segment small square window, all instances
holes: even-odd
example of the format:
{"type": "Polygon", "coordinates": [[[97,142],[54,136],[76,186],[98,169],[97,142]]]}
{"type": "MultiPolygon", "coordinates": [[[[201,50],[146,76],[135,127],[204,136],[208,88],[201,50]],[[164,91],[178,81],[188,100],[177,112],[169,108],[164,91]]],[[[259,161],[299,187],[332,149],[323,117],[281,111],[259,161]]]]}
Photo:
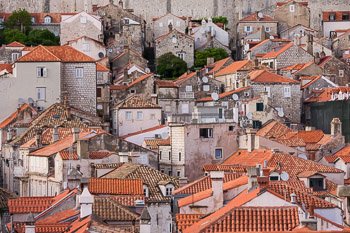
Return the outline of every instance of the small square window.
{"type": "Polygon", "coordinates": [[[210,85],[203,85],[203,91],[210,91],[210,85]]]}
{"type": "Polygon", "coordinates": [[[47,69],[44,67],[37,67],[37,77],[47,77],[47,69]]]}
{"type": "Polygon", "coordinates": [[[256,129],[260,129],[262,126],[262,122],[260,121],[253,121],[253,128],[256,129]]]}
{"type": "Polygon", "coordinates": [[[271,27],[265,27],[265,32],[271,32],[271,27]]]}
{"type": "Polygon", "coordinates": [[[20,53],[13,53],[11,54],[12,60],[12,62],[14,62],[20,57],[20,53]]]}
{"type": "Polygon", "coordinates": [[[76,67],[75,70],[75,77],[78,78],[83,78],[84,72],[84,68],[82,67],[76,67]]]}
{"type": "Polygon", "coordinates": [[[215,151],[215,159],[222,159],[223,156],[221,155],[223,154],[222,151],[223,153],[222,148],[216,148],[215,151]]]}
{"type": "Polygon", "coordinates": [[[291,96],[291,90],[290,86],[287,86],[283,88],[284,93],[284,97],[286,98],[290,98],[291,96]]]}
{"type": "Polygon", "coordinates": [[[291,12],[295,12],[295,5],[290,5],[289,8],[290,13],[291,12]]]}
{"type": "Polygon", "coordinates": [[[192,92],[192,86],[191,85],[187,85],[186,88],[186,92],[192,92]]]}
{"type": "Polygon", "coordinates": [[[98,98],[102,97],[102,88],[97,88],[97,97],[100,97],[98,98]]]}
{"type": "MultiPolygon", "coordinates": [[[[166,196],[171,196],[172,194],[172,188],[168,187],[167,189],[166,187],[166,196]]],[[[171,175],[171,171],[169,171],[169,175],[171,175]]]]}
{"type": "Polygon", "coordinates": [[[178,170],[177,172],[177,176],[180,177],[181,177],[181,171],[178,170]]]}
{"type": "Polygon", "coordinates": [[[127,111],[125,114],[126,121],[127,120],[132,120],[132,112],[131,111],[127,111]]]}
{"type": "Polygon", "coordinates": [[[200,133],[200,137],[203,138],[212,138],[213,136],[213,129],[211,128],[200,128],[199,133],[200,133]]]}
{"type": "Polygon", "coordinates": [[[143,118],[143,112],[141,111],[137,111],[137,115],[136,119],[138,120],[142,120],[143,118]]]}
{"type": "Polygon", "coordinates": [[[37,95],[37,100],[46,100],[46,88],[44,87],[38,87],[37,89],[36,87],[37,95]]]}
{"type": "Polygon", "coordinates": [[[261,111],[259,112],[264,111],[264,104],[262,103],[256,103],[256,111],[261,111]]]}
{"type": "Polygon", "coordinates": [[[234,126],[229,126],[229,131],[233,131],[234,130],[234,126]]]}
{"type": "Polygon", "coordinates": [[[344,21],[348,21],[349,19],[349,14],[347,13],[343,13],[342,16],[342,20],[344,21]]]}
{"type": "Polygon", "coordinates": [[[331,13],[330,15],[329,13],[329,21],[335,21],[335,13],[331,13]]]}
{"type": "Polygon", "coordinates": [[[250,26],[245,26],[244,29],[245,32],[251,32],[252,31],[252,27],[250,26]]]}

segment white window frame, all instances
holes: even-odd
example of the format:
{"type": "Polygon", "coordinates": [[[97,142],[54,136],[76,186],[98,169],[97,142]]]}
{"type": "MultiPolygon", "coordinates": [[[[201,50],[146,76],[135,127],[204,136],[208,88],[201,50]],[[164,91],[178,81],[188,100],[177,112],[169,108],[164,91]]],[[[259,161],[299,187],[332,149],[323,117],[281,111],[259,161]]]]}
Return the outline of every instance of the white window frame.
{"type": "Polygon", "coordinates": [[[344,77],[344,70],[339,70],[338,76],[340,77],[344,77]]]}
{"type": "Polygon", "coordinates": [[[136,118],[136,120],[143,120],[143,112],[141,111],[137,111],[136,118]]]}
{"type": "Polygon", "coordinates": [[[265,32],[271,32],[271,27],[265,27],[265,32]]]}
{"type": "Polygon", "coordinates": [[[284,98],[290,98],[291,96],[291,87],[289,86],[284,86],[283,89],[283,94],[284,98]]]}
{"type": "Polygon", "coordinates": [[[12,63],[13,62],[14,62],[20,57],[20,53],[15,52],[11,54],[12,63]]]}
{"type": "Polygon", "coordinates": [[[253,27],[251,26],[244,26],[244,31],[247,32],[252,32],[253,31],[253,27]],[[249,30],[248,31],[248,29],[249,29],[249,30]]]}
{"type": "Polygon", "coordinates": [[[80,23],[85,24],[87,23],[87,20],[85,16],[81,16],[83,17],[80,17],[80,23]]]}
{"type": "Polygon", "coordinates": [[[42,101],[46,101],[46,87],[37,87],[36,90],[37,96],[37,100],[42,101]]]}
{"type": "Polygon", "coordinates": [[[78,78],[83,78],[84,74],[84,68],[82,67],[75,67],[75,77],[78,78]]]}
{"type": "Polygon", "coordinates": [[[52,22],[52,18],[49,16],[45,16],[44,21],[45,24],[50,24],[52,22]]]}
{"type": "Polygon", "coordinates": [[[130,111],[126,111],[125,114],[125,118],[127,121],[131,121],[132,119],[132,112],[130,111]]]}
{"type": "Polygon", "coordinates": [[[289,6],[289,11],[291,12],[295,12],[295,5],[293,4],[289,6]]]}
{"type": "Polygon", "coordinates": [[[166,187],[166,193],[165,191],[166,196],[171,196],[172,194],[173,188],[171,187],[166,187]]]}
{"type": "Polygon", "coordinates": [[[210,91],[210,85],[206,84],[204,84],[203,87],[203,91],[210,91]]]}
{"type": "Polygon", "coordinates": [[[186,92],[192,92],[193,90],[192,85],[186,85],[185,89],[186,87],[186,92]]]}
{"type": "Polygon", "coordinates": [[[36,73],[38,78],[42,78],[47,77],[47,69],[44,67],[37,67],[36,69],[36,73]]]}

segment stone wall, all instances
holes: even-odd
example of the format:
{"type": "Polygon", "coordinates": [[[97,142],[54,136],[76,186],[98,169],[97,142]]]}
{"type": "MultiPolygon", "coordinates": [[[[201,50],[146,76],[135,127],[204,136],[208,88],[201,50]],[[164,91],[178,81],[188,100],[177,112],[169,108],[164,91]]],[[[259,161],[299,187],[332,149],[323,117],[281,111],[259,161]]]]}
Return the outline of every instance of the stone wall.
{"type": "Polygon", "coordinates": [[[95,63],[62,63],[62,74],[61,87],[62,93],[66,94],[68,98],[69,104],[74,107],[84,111],[89,112],[95,115],[96,113],[96,67],[95,63]],[[83,78],[78,78],[75,76],[75,72],[76,67],[81,67],[84,69],[83,74],[83,78]]]}
{"type": "Polygon", "coordinates": [[[302,63],[306,63],[314,60],[314,57],[303,49],[295,45],[294,45],[277,57],[279,58],[276,59],[277,65],[276,63],[277,70],[281,69],[281,68],[289,66],[295,64],[302,63]]]}

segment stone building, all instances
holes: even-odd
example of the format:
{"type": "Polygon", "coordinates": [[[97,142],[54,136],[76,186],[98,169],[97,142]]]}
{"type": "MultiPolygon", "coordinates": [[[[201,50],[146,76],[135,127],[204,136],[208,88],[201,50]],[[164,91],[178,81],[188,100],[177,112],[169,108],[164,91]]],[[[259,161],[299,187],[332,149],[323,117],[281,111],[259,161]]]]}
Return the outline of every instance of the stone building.
{"type": "MultiPolygon", "coordinates": [[[[335,38],[332,42],[332,49],[334,53],[334,55],[338,58],[342,58],[344,54],[344,52],[348,50],[350,47],[350,28],[343,33],[335,38]]],[[[350,23],[349,22],[349,27],[350,27],[350,23]]]]}
{"type": "Polygon", "coordinates": [[[104,40],[107,44],[111,38],[113,41],[114,39],[120,48],[129,47],[138,52],[141,53],[143,52],[145,36],[145,31],[146,23],[141,17],[136,15],[124,8],[123,1],[119,1],[118,5],[113,4],[113,0],[112,2],[106,5],[99,7],[95,6],[93,10],[101,19],[103,28],[104,36],[104,40]]]}
{"type": "MultiPolygon", "coordinates": [[[[274,108],[278,111],[280,117],[285,117],[288,122],[297,124],[301,122],[301,109],[302,93],[300,89],[300,82],[269,72],[265,70],[256,70],[251,72],[250,72],[248,76],[250,85],[253,89],[254,95],[260,95],[266,93],[270,101],[269,105],[274,108]]],[[[260,111],[269,106],[261,106],[262,108],[256,111],[260,111]]]]}
{"type": "Polygon", "coordinates": [[[155,39],[169,32],[169,26],[171,23],[172,28],[182,33],[186,33],[187,26],[188,26],[187,22],[186,17],[181,17],[174,15],[170,13],[168,13],[164,15],[159,17],[153,18],[152,22],[153,30],[153,38],[155,39]]]}
{"type": "Polygon", "coordinates": [[[106,56],[106,48],[102,42],[93,39],[86,36],[81,36],[83,37],[76,38],[72,40],[67,41],[67,45],[68,45],[85,54],[90,57],[91,57],[96,60],[102,59],[102,58],[106,56]]]}
{"type": "Polygon", "coordinates": [[[322,14],[322,26],[323,36],[327,38],[333,39],[337,37],[337,31],[346,30],[350,29],[350,24],[349,11],[343,11],[347,8],[342,8],[344,9],[335,10],[329,9],[332,11],[323,11],[322,14]]]}
{"type": "Polygon", "coordinates": [[[97,107],[96,105],[97,111],[97,115],[101,117],[105,122],[109,122],[110,106],[110,91],[109,87],[111,83],[111,73],[109,69],[105,66],[97,62],[96,65],[97,78],[96,87],[97,87],[96,91],[97,107]]]}
{"type": "Polygon", "coordinates": [[[76,39],[81,37],[86,36],[93,39],[97,41],[103,42],[103,33],[102,35],[103,30],[101,20],[98,16],[86,13],[85,11],[80,12],[80,13],[72,15],[62,15],[61,24],[60,42],[62,46],[68,42],[68,41],[76,39]]]}
{"type": "Polygon", "coordinates": [[[296,1],[292,0],[294,1],[287,1],[279,3],[277,3],[277,7],[274,11],[274,19],[277,20],[282,23],[280,30],[283,28],[284,29],[288,27],[292,27],[296,25],[300,24],[307,27],[310,27],[310,10],[308,6],[308,2],[302,2],[296,1]],[[283,26],[283,23],[285,23],[287,27],[283,26]]]}
{"type": "Polygon", "coordinates": [[[259,57],[260,58],[265,54],[273,50],[274,48],[283,46],[291,42],[290,40],[282,39],[273,39],[269,38],[264,40],[263,41],[251,48],[247,51],[247,57],[249,60],[253,60],[259,57]]]}
{"type": "Polygon", "coordinates": [[[323,75],[327,77],[333,82],[339,85],[340,86],[344,86],[350,83],[350,68],[348,64],[332,56],[326,56],[320,59],[319,59],[317,64],[320,66],[323,71],[323,75]]]}
{"type": "Polygon", "coordinates": [[[259,59],[260,63],[265,65],[269,67],[274,70],[278,71],[282,68],[285,67],[299,63],[306,63],[314,60],[314,57],[306,51],[298,46],[291,42],[285,45],[274,47],[273,47],[271,51],[270,51],[264,55],[259,59]]]}
{"type": "Polygon", "coordinates": [[[169,25],[169,32],[166,34],[159,37],[155,39],[155,52],[156,58],[158,58],[164,54],[171,52],[172,53],[176,56],[177,56],[186,62],[188,67],[192,67],[194,64],[194,39],[191,37],[183,33],[176,30],[177,29],[172,29],[172,25],[169,25]]]}
{"type": "Polygon", "coordinates": [[[15,62],[21,55],[22,57],[22,50],[25,49],[25,45],[24,45],[21,43],[15,41],[11,43],[6,45],[2,45],[0,48],[0,61],[3,63],[7,64],[11,64],[15,62]]]}

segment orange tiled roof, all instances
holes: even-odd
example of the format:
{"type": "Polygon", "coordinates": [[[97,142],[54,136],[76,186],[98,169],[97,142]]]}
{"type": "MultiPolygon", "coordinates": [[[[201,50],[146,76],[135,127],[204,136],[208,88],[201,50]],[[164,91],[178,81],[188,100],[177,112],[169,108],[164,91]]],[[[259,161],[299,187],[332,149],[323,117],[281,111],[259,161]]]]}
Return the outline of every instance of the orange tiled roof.
{"type": "Polygon", "coordinates": [[[154,108],[152,109],[158,108],[156,109],[162,108],[158,105],[153,103],[149,100],[147,100],[138,95],[134,95],[130,97],[118,104],[117,107],[119,109],[130,109],[134,108],[137,109],[154,108]]]}
{"type": "Polygon", "coordinates": [[[307,102],[322,102],[335,101],[339,100],[332,100],[333,93],[334,94],[338,94],[339,92],[346,93],[350,92],[350,87],[328,87],[330,88],[325,88],[317,92],[314,92],[314,96],[312,96],[304,101],[307,102]]]}
{"type": "Polygon", "coordinates": [[[109,72],[110,70],[105,66],[97,62],[96,65],[96,71],[99,72],[109,72]]]}
{"type": "Polygon", "coordinates": [[[129,84],[128,84],[127,88],[133,87],[135,85],[151,77],[153,77],[153,73],[148,73],[150,74],[145,74],[139,77],[129,84]]]}
{"type": "Polygon", "coordinates": [[[348,145],[346,146],[334,154],[333,155],[325,156],[326,161],[330,163],[334,163],[339,159],[343,160],[346,163],[350,163],[350,145],[348,145]]]}
{"type": "Polygon", "coordinates": [[[214,74],[225,67],[225,65],[229,64],[229,62],[232,62],[232,59],[229,57],[222,59],[212,64],[207,66],[209,68],[211,68],[209,72],[207,73],[212,74],[214,73],[214,74]]]}
{"type": "Polygon", "coordinates": [[[54,224],[59,223],[75,216],[79,215],[80,211],[76,209],[67,209],[69,210],[64,210],[56,213],[45,218],[42,218],[36,221],[36,224],[46,224],[44,225],[50,224],[54,224]]]}
{"type": "Polygon", "coordinates": [[[249,75],[251,82],[256,83],[281,83],[294,84],[298,84],[299,82],[290,78],[287,78],[271,72],[264,70],[255,70],[251,72],[250,71],[249,75]]]}
{"type": "Polygon", "coordinates": [[[76,151],[73,151],[71,152],[67,150],[63,151],[60,151],[59,154],[61,156],[62,160],[78,160],[79,158],[79,157],[76,151]]]}
{"type": "Polygon", "coordinates": [[[156,80],[156,83],[158,87],[163,88],[176,88],[178,87],[174,81],[168,80],[156,80]]]}
{"type": "Polygon", "coordinates": [[[330,15],[333,14],[335,15],[335,21],[343,21],[343,17],[342,19],[343,14],[350,14],[350,11],[325,11],[321,13],[324,15],[322,15],[324,23],[325,22],[330,22],[330,15]]]}
{"type": "Polygon", "coordinates": [[[204,214],[176,214],[176,220],[177,228],[179,232],[183,232],[183,230],[192,225],[200,220],[200,218],[204,216],[204,214]]]}
{"type": "Polygon", "coordinates": [[[120,204],[120,205],[125,206],[129,206],[131,207],[136,205],[136,201],[142,200],[145,201],[145,196],[143,195],[119,195],[117,196],[110,196],[109,198],[114,200],[120,204]]]}
{"type": "Polygon", "coordinates": [[[174,81],[177,86],[181,85],[182,83],[191,78],[195,76],[196,76],[196,72],[192,72],[190,73],[184,72],[186,73],[182,74],[179,78],[174,81]]]}
{"type": "Polygon", "coordinates": [[[160,146],[170,146],[170,137],[166,138],[168,139],[157,138],[151,139],[145,139],[144,141],[146,145],[147,146],[151,149],[154,150],[152,149],[157,149],[159,145],[160,146]]]}
{"type": "Polygon", "coordinates": [[[264,59],[275,58],[279,56],[279,55],[283,53],[294,45],[295,44],[291,42],[287,44],[282,47],[281,47],[278,49],[274,49],[274,50],[267,53],[262,57],[264,59]]]}
{"type": "Polygon", "coordinates": [[[12,214],[27,213],[39,213],[51,206],[51,205],[54,201],[53,197],[18,197],[20,198],[10,199],[8,201],[9,212],[12,214]]]}
{"type": "Polygon", "coordinates": [[[278,21],[267,15],[263,15],[263,17],[262,18],[258,17],[258,12],[251,14],[247,16],[240,20],[238,21],[241,22],[278,22],[278,21]]]}
{"type": "Polygon", "coordinates": [[[69,230],[68,232],[68,230],[65,232],[72,233],[87,233],[87,229],[91,222],[91,216],[81,219],[80,218],[73,222],[70,227],[69,230]]]}
{"type": "Polygon", "coordinates": [[[240,70],[244,69],[245,66],[252,63],[252,61],[248,60],[244,60],[240,61],[236,61],[224,68],[219,71],[215,74],[216,77],[229,74],[232,74],[240,70]]]}
{"type": "Polygon", "coordinates": [[[270,121],[264,126],[260,129],[258,130],[256,135],[270,139],[275,139],[279,138],[283,136],[287,133],[292,132],[292,130],[285,125],[280,123],[277,121],[270,121]]]}
{"type": "Polygon", "coordinates": [[[246,172],[246,168],[244,166],[238,165],[231,165],[213,164],[207,164],[203,166],[203,170],[206,172],[215,171],[220,171],[236,173],[244,173],[246,172]]]}
{"type": "Polygon", "coordinates": [[[16,121],[19,114],[27,110],[29,110],[34,114],[38,113],[37,112],[36,110],[29,105],[25,103],[24,103],[13,113],[8,117],[1,122],[0,123],[0,129],[2,129],[9,125],[10,124],[15,122],[13,121],[16,121]]]}
{"type": "MultiPolygon", "coordinates": [[[[219,94],[219,99],[223,99],[223,98],[232,96],[232,94],[239,93],[243,91],[245,91],[251,88],[249,87],[242,87],[240,88],[226,92],[219,94]]],[[[204,97],[202,98],[197,100],[196,102],[208,102],[213,101],[212,97],[204,97]]]]}
{"type": "Polygon", "coordinates": [[[300,88],[303,89],[304,89],[308,87],[314,83],[322,77],[323,76],[320,75],[316,76],[309,76],[309,80],[311,80],[305,84],[300,88]]]}
{"type": "Polygon", "coordinates": [[[293,2],[297,4],[299,4],[303,6],[308,6],[308,2],[300,2],[302,1],[298,2],[294,0],[288,0],[284,2],[277,2],[276,4],[278,7],[283,6],[291,2],[293,2]]]}
{"type": "Polygon", "coordinates": [[[165,125],[157,125],[159,126],[155,126],[147,129],[142,130],[132,133],[123,136],[121,137],[125,139],[126,138],[140,134],[147,133],[145,132],[150,132],[156,130],[157,130],[168,126],[165,125]]]}
{"type": "Polygon", "coordinates": [[[33,50],[19,58],[16,62],[94,62],[96,61],[92,58],[77,50],[72,47],[67,45],[59,46],[44,46],[40,45],[36,47],[33,50]]]}
{"type": "Polygon", "coordinates": [[[109,151],[90,151],[89,154],[89,158],[92,159],[102,159],[108,157],[113,153],[109,151]]]}
{"type": "Polygon", "coordinates": [[[142,180],[138,179],[125,179],[103,178],[91,178],[88,185],[89,191],[93,194],[101,194],[122,195],[141,195],[144,193],[143,190],[143,185],[142,180]]]}
{"type": "Polygon", "coordinates": [[[308,67],[314,63],[312,60],[311,62],[305,63],[300,63],[296,64],[286,67],[285,67],[280,70],[287,71],[294,71],[293,73],[304,69],[308,67]]]}
{"type": "Polygon", "coordinates": [[[15,41],[13,42],[12,42],[6,45],[6,47],[25,47],[25,45],[19,42],[15,41]]]}
{"type": "Polygon", "coordinates": [[[213,192],[212,189],[208,189],[203,191],[202,191],[180,199],[178,201],[178,207],[181,207],[186,206],[190,204],[193,204],[197,202],[205,199],[211,196],[212,196],[213,192]]]}
{"type": "MultiPolygon", "coordinates": [[[[210,176],[205,176],[201,178],[173,191],[174,196],[175,195],[180,194],[193,194],[207,190],[212,188],[212,184],[211,181],[210,176]]],[[[227,182],[233,181],[242,176],[242,173],[226,173],[224,177],[224,184],[229,183],[227,182]]]]}
{"type": "Polygon", "coordinates": [[[13,73],[13,71],[12,64],[0,64],[0,71],[6,70],[7,72],[12,73],[13,73]]]}

